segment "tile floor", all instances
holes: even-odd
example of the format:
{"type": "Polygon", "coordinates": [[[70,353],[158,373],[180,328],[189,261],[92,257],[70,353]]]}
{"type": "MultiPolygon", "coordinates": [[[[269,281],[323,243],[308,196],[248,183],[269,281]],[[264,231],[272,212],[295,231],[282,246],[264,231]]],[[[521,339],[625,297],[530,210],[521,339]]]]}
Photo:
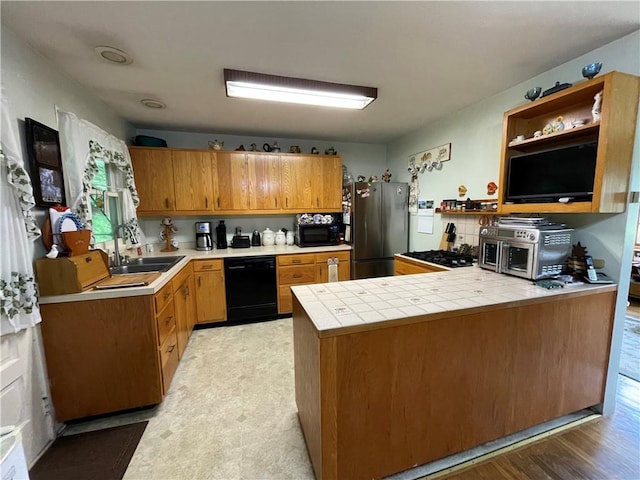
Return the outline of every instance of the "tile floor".
{"type": "Polygon", "coordinates": [[[301,480],[314,478],[298,419],[294,396],[292,321],[290,318],[261,323],[213,329],[195,330],[174,377],[169,393],[161,405],[152,409],[68,426],[64,435],[148,419],[149,423],[126,472],[124,480],[223,479],[290,479],[301,480]]]}

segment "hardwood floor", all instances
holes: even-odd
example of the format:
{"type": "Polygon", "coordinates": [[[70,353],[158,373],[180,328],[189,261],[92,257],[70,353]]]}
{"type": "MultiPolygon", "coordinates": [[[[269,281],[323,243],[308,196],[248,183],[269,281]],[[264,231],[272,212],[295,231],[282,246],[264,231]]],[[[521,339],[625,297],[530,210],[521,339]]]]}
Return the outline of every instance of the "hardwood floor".
{"type": "MultiPolygon", "coordinates": [[[[640,480],[640,383],[619,375],[617,402],[615,413],[610,417],[602,417],[510,452],[465,469],[438,478],[450,480],[514,479],[531,480],[543,479],[574,480],[590,479],[595,480],[640,480]]],[[[436,478],[435,474],[427,478],[436,478]]]]}

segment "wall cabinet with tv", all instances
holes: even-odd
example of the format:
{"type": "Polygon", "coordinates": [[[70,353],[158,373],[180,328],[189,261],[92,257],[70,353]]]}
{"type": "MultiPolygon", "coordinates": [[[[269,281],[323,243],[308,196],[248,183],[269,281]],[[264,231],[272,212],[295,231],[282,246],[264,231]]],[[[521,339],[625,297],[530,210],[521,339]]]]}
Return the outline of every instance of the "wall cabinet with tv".
{"type": "Polygon", "coordinates": [[[499,206],[500,213],[617,213],[626,210],[640,88],[640,77],[616,72],[611,72],[505,112],[503,126],[500,175],[499,206]],[[602,92],[600,119],[593,120],[592,110],[597,92],[602,92]],[[560,120],[564,128],[537,136],[535,133],[560,120]],[[514,141],[520,134],[526,139],[514,141]],[[567,165],[557,165],[566,159],[567,165]],[[573,126],[581,121],[585,121],[583,125],[573,126]],[[592,157],[595,147],[595,162],[592,157]]]}

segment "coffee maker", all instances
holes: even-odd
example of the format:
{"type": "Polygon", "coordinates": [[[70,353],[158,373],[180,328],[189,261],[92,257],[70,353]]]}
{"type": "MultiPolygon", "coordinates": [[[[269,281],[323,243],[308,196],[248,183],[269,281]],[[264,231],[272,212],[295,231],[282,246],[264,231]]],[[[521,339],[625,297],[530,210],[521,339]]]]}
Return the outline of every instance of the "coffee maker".
{"type": "Polygon", "coordinates": [[[196,250],[201,251],[207,251],[213,249],[213,243],[211,229],[211,222],[195,222],[196,242],[196,250]]]}

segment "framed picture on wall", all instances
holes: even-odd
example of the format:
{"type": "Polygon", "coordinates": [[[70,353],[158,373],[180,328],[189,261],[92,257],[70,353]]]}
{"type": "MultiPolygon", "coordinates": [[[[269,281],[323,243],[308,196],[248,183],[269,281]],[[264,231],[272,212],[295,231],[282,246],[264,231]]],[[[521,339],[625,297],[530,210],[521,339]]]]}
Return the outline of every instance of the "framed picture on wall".
{"type": "Polygon", "coordinates": [[[30,118],[25,118],[26,137],[30,168],[36,206],[46,207],[66,204],[59,138],[57,131],[45,125],[30,118]]]}

